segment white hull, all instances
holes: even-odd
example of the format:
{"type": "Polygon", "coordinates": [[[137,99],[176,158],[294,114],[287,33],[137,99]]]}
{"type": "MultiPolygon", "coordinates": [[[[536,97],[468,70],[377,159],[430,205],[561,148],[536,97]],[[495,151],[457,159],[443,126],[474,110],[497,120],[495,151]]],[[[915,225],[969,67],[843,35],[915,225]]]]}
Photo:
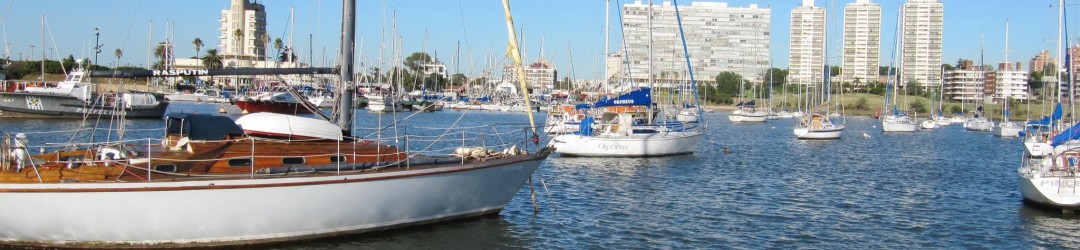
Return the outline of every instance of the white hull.
{"type": "Polygon", "coordinates": [[[1019,133],[1022,131],[1022,127],[1013,125],[1011,126],[1007,125],[1003,125],[1003,123],[998,126],[994,127],[993,134],[1000,137],[1020,137],[1019,133]]]}
{"type": "Polygon", "coordinates": [[[1022,194],[1025,200],[1046,206],[1062,208],[1070,208],[1075,209],[1080,208],[1080,190],[1077,186],[1080,182],[1080,178],[1064,176],[1060,177],[1044,177],[1038,176],[1026,177],[1021,175],[1019,179],[1022,194]]]}
{"type": "Polygon", "coordinates": [[[183,244],[187,247],[271,242],[376,230],[500,212],[541,163],[543,157],[524,156],[474,165],[419,169],[373,174],[173,182],[115,183],[1,184],[0,200],[4,201],[6,213],[0,213],[0,233],[0,240],[10,244],[69,246],[105,246],[114,244],[129,247],[145,244],[183,244]]]}
{"type": "Polygon", "coordinates": [[[659,156],[692,153],[704,137],[703,133],[694,131],[695,132],[677,132],[624,136],[584,136],[572,134],[556,135],[548,145],[556,147],[555,152],[566,155],[589,156],[659,156]]]}
{"type": "Polygon", "coordinates": [[[915,123],[915,122],[909,119],[900,118],[882,117],[881,120],[881,131],[890,132],[914,132],[920,128],[915,123]]]}
{"type": "Polygon", "coordinates": [[[939,125],[936,121],[932,120],[924,120],[921,124],[920,122],[920,127],[923,129],[935,129],[939,127],[939,125]]]}
{"type": "Polygon", "coordinates": [[[838,126],[838,128],[830,129],[826,129],[812,130],[805,128],[797,128],[793,129],[795,136],[799,139],[838,139],[841,137],[844,127],[845,126],[838,126]]]}
{"type": "Polygon", "coordinates": [[[383,96],[379,95],[370,95],[365,97],[368,99],[368,108],[370,112],[399,112],[403,111],[403,105],[399,102],[392,98],[387,98],[383,96]]]}
{"type": "Polygon", "coordinates": [[[699,120],[699,116],[696,114],[692,113],[688,114],[684,113],[679,113],[676,118],[677,118],[677,121],[682,122],[687,122],[691,123],[700,121],[699,120]]]}
{"type": "Polygon", "coordinates": [[[733,122],[766,122],[767,120],[768,115],[739,115],[733,114],[728,116],[729,120],[733,122]]]}
{"type": "Polygon", "coordinates": [[[992,131],[994,127],[994,123],[989,121],[978,119],[972,119],[964,123],[964,127],[966,130],[973,131],[985,132],[992,131]]]}

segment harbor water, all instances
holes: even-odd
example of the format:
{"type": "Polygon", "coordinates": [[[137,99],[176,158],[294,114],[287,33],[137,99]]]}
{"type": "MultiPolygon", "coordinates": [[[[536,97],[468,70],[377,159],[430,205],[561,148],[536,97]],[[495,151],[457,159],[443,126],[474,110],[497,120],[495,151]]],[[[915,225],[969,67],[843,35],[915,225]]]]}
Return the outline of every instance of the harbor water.
{"type": "MultiPolygon", "coordinates": [[[[410,228],[277,245],[277,249],[405,249],[430,248],[482,249],[501,248],[797,248],[830,249],[865,248],[975,248],[979,249],[1080,248],[1080,216],[1031,207],[1022,202],[1016,177],[1022,149],[1019,139],[1002,139],[988,133],[965,132],[960,125],[913,133],[882,134],[879,121],[864,117],[848,117],[843,139],[832,141],[796,141],[791,130],[796,120],[785,119],[756,124],[731,124],[723,113],[709,113],[704,117],[709,127],[706,138],[694,154],[651,158],[598,158],[550,156],[535,174],[532,189],[527,183],[499,215],[410,228]],[[533,190],[539,212],[534,214],[533,190]]],[[[70,131],[80,127],[125,122],[124,139],[160,138],[162,120],[99,121],[92,118],[85,121],[67,120],[0,119],[0,132],[28,132],[32,146],[48,142],[66,142],[71,132],[31,133],[45,131],[70,131]]],[[[415,114],[402,124],[421,126],[472,126],[499,123],[525,124],[528,118],[522,113],[469,111],[466,117],[458,119],[466,110],[415,114]]],[[[357,112],[357,126],[383,127],[412,113],[374,115],[362,110],[357,112]]],[[[170,109],[177,112],[217,113],[218,105],[175,103],[170,109]]],[[[114,138],[117,131],[100,129],[93,132],[99,140],[114,138]]],[[[233,106],[229,116],[240,116],[233,106]]]]}

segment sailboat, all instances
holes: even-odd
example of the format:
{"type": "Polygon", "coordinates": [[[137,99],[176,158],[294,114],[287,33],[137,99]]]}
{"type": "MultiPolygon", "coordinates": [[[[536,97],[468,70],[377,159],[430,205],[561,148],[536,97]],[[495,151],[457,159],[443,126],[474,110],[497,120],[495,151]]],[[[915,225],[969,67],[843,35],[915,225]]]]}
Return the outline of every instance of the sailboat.
{"type": "MultiPolygon", "coordinates": [[[[933,96],[930,100],[931,104],[931,116],[919,124],[921,128],[930,130],[938,128],[950,124],[948,120],[943,117],[938,115],[935,111],[940,111],[940,107],[934,109],[934,99],[933,96]],[[946,125],[942,125],[943,122],[946,125]]],[[[943,86],[944,79],[944,65],[940,69],[939,80],[940,78],[939,86],[943,86]]],[[[937,97],[943,96],[943,88],[939,88],[939,92],[935,93],[937,97]]],[[[938,97],[937,103],[940,105],[942,100],[938,97]]]]}
{"type": "MultiPolygon", "coordinates": [[[[493,214],[502,210],[553,149],[537,145],[535,126],[521,138],[497,146],[465,145],[445,154],[421,154],[383,142],[352,136],[352,87],[343,87],[338,89],[338,123],[283,114],[253,114],[234,121],[227,117],[197,114],[171,114],[165,121],[165,137],[157,140],[100,143],[29,156],[25,136],[16,136],[17,166],[0,171],[0,198],[9,210],[33,212],[0,214],[0,238],[4,243],[40,247],[167,248],[261,244],[372,231],[493,214]]],[[[352,83],[355,1],[344,1],[340,83],[352,83]]],[[[504,0],[507,22],[511,22],[508,3],[504,0]]],[[[455,145],[484,140],[475,139],[455,141],[455,145]]]]}
{"type": "MultiPolygon", "coordinates": [[[[840,139],[845,126],[841,124],[837,124],[830,120],[832,116],[830,112],[828,102],[826,96],[828,93],[828,86],[831,82],[831,72],[830,67],[827,62],[828,58],[828,46],[826,43],[823,54],[826,61],[822,70],[824,76],[821,85],[822,92],[817,98],[818,103],[822,103],[825,108],[816,110],[812,108],[808,105],[807,110],[809,114],[800,119],[800,121],[792,130],[797,139],[840,139]]],[[[824,37],[823,40],[828,41],[824,37]]]]}
{"type": "MultiPolygon", "coordinates": [[[[612,98],[604,98],[592,104],[583,106],[583,112],[590,115],[582,119],[579,130],[575,133],[558,135],[552,138],[549,145],[555,148],[555,152],[563,155],[608,157],[613,156],[629,156],[633,157],[660,156],[693,153],[704,137],[704,126],[697,122],[658,121],[653,118],[658,117],[653,109],[652,88],[643,87],[612,98]]],[[[701,112],[693,70],[687,57],[687,65],[694,96],[693,100],[699,116],[701,112]]],[[[674,3],[676,19],[679,25],[680,36],[682,33],[681,18],[677,2],[674,3]]],[[[683,42],[684,55],[688,54],[685,42],[683,42]]],[[[653,5],[649,4],[650,12],[653,5]]]]}
{"type": "MultiPolygon", "coordinates": [[[[994,123],[986,117],[983,113],[983,107],[980,103],[982,102],[978,100],[976,104],[976,109],[974,112],[974,116],[970,118],[963,123],[964,128],[969,131],[984,132],[990,132],[994,127],[994,123]]],[[[982,68],[983,63],[980,58],[980,68],[982,68]]],[[[985,77],[982,76],[983,84],[985,84],[985,77]]],[[[982,51],[982,45],[980,45],[980,51],[982,51]]],[[[985,97],[981,99],[985,101],[985,97]]],[[[982,44],[981,40],[979,44],[982,44]]],[[[983,68],[982,71],[986,71],[983,68]]]]}
{"type": "MultiPolygon", "coordinates": [[[[1002,113],[1002,121],[997,124],[992,133],[996,136],[1001,137],[1020,137],[1020,132],[1024,129],[1024,125],[1019,123],[1010,121],[1009,102],[1010,93],[1007,93],[1003,102],[1002,113]]],[[[1009,65],[1008,56],[1008,33],[1009,35],[1008,21],[1006,21],[1005,64],[1007,67],[997,69],[1006,73],[998,76],[999,84],[1015,79],[1007,76],[1009,71],[1013,71],[1009,65]]],[[[1024,80],[1026,80],[1026,74],[1024,74],[1024,80]]]]}
{"type": "MultiPolygon", "coordinates": [[[[1038,121],[1031,122],[1038,130],[1024,139],[1025,150],[1022,156],[1021,165],[1017,171],[1020,189],[1022,195],[1025,201],[1039,205],[1063,209],[1069,211],[1080,208],[1080,166],[1080,147],[1077,143],[1080,138],[1080,122],[1068,128],[1061,126],[1062,112],[1061,96],[1059,93],[1056,97],[1056,104],[1051,114],[1038,121]]],[[[1063,47],[1063,31],[1067,32],[1063,20],[1065,16],[1064,0],[1059,0],[1058,39],[1058,54],[1061,59],[1063,47]]],[[[1073,86],[1073,77],[1067,77],[1066,71],[1059,69],[1056,79],[1068,81],[1070,90],[1073,86]]],[[[1065,69],[1070,70],[1072,66],[1070,60],[1064,60],[1065,69]]],[[[1060,85],[1054,92],[1060,93],[1060,85]]]]}
{"type": "MultiPolygon", "coordinates": [[[[891,111],[884,111],[888,113],[881,116],[883,132],[915,132],[918,128],[916,122],[905,112],[900,112],[897,107],[900,76],[895,72],[895,68],[890,64],[889,71],[889,77],[886,84],[886,92],[883,106],[886,110],[891,109],[891,111]],[[892,98],[889,97],[890,90],[892,93],[892,98]]],[[[896,38],[894,41],[894,45],[892,59],[894,63],[896,60],[896,54],[901,52],[899,39],[901,41],[900,29],[897,29],[896,38]]],[[[902,23],[902,10],[898,15],[897,27],[902,23]]]]}

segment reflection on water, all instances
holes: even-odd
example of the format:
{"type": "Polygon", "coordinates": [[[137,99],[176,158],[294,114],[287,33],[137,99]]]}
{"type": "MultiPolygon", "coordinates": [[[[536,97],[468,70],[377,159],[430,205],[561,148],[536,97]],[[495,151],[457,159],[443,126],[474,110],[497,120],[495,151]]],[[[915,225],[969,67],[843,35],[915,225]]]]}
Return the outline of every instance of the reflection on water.
{"type": "MultiPolygon", "coordinates": [[[[432,248],[486,249],[491,248],[809,248],[832,249],[865,248],[1080,248],[1080,217],[1022,206],[1015,172],[1022,147],[1018,140],[997,138],[987,133],[967,132],[957,125],[933,131],[882,134],[879,121],[866,118],[848,118],[844,138],[834,141],[796,141],[791,131],[794,120],[779,120],[761,124],[732,124],[721,114],[708,114],[709,132],[695,154],[655,158],[595,158],[551,156],[534,176],[536,196],[540,212],[534,215],[529,186],[524,186],[499,216],[371,234],[357,235],[278,246],[285,249],[432,248]],[[723,146],[731,149],[729,154],[722,153],[723,146]]],[[[526,123],[524,114],[470,111],[470,116],[459,120],[460,110],[413,115],[408,125],[443,127],[457,121],[459,126],[489,125],[493,123],[526,123]]],[[[79,127],[78,121],[6,120],[0,120],[3,131],[65,130],[79,127]]],[[[382,127],[410,114],[371,114],[360,110],[357,114],[358,127],[382,127]]],[[[127,120],[130,129],[161,127],[161,120],[127,120]]],[[[176,105],[178,111],[216,113],[218,106],[176,105]]],[[[161,131],[132,131],[126,135],[132,138],[159,137],[161,131]]],[[[31,142],[65,140],[67,135],[39,134],[31,142]]]]}

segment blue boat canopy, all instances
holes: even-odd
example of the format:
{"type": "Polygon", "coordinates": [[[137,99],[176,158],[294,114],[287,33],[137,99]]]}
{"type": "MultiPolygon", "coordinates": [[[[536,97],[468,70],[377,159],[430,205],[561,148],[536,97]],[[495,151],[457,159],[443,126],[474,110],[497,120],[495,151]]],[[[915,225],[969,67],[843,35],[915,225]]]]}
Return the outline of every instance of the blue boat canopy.
{"type": "Polygon", "coordinates": [[[1059,133],[1052,138],[1051,145],[1056,147],[1057,146],[1063,144],[1068,141],[1080,139],[1080,122],[1067,129],[1059,133]]]}
{"type": "Polygon", "coordinates": [[[601,98],[598,102],[594,103],[592,107],[621,106],[650,106],[652,102],[650,88],[641,88],[618,96],[612,99],[608,99],[606,96],[601,98]]]}

